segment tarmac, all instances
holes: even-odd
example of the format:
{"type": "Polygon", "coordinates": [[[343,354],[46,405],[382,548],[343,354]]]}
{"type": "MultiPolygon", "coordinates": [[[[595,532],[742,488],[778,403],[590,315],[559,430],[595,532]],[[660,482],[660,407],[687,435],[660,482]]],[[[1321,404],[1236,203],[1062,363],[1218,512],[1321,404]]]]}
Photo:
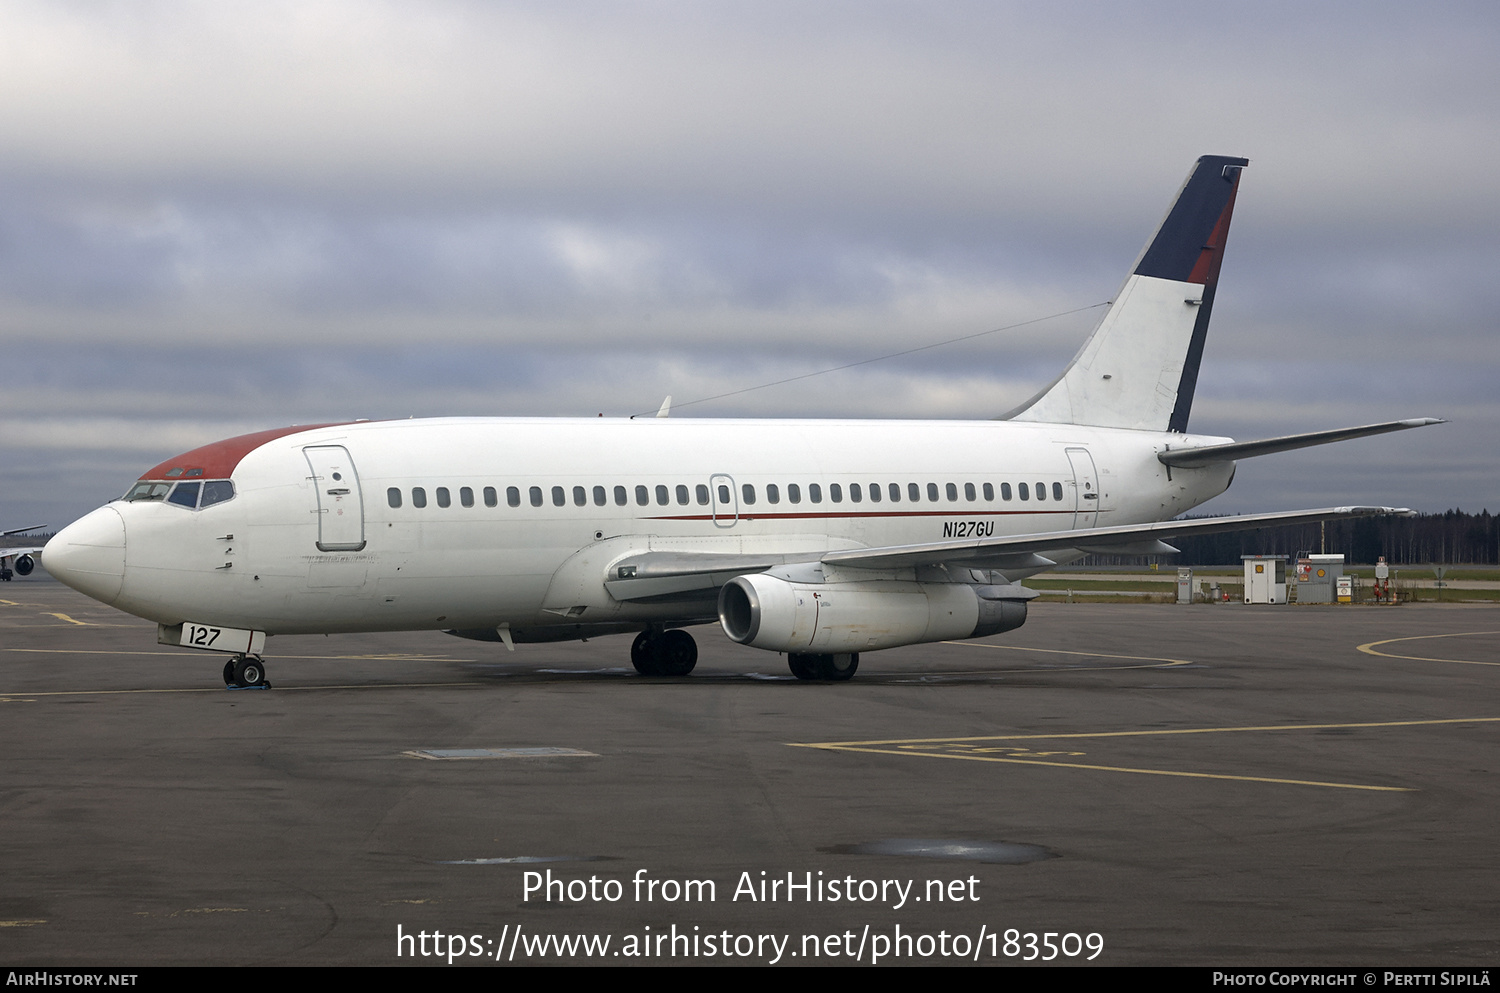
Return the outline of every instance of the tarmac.
{"type": "Polygon", "coordinates": [[[157,646],[153,627],[37,576],[0,586],[0,963],[7,966],[689,964],[907,964],[1496,966],[1500,915],[1500,608],[1486,605],[1315,606],[1035,604],[1024,628],[993,638],[868,653],[851,683],[799,683],[779,656],[730,644],[716,628],[699,628],[700,664],[686,679],[643,678],[628,667],[628,636],[505,649],[429,633],[271,638],[266,652],[272,690],[226,690],[221,655],[157,646]]]}

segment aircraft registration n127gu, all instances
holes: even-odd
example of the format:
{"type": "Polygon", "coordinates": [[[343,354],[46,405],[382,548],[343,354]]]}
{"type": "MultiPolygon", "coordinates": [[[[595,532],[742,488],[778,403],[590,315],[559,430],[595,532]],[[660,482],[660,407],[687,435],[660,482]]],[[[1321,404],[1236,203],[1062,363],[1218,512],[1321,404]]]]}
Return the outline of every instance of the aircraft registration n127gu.
{"type": "Polygon", "coordinates": [[[1175,551],[1162,538],[1321,519],[1400,512],[1387,507],[1351,507],[1191,521],[1171,520],[1228,488],[1238,459],[1439,422],[1426,418],[1241,443],[1188,433],[1187,425],[1243,159],[1205,155],[1197,163],[1100,323],[1059,378],[1020,408],[991,421],[450,418],[331,424],[262,431],[190,451],[148,470],[127,494],[66,527],[45,546],[42,563],[57,578],[97,600],[158,623],[161,643],[231,653],[223,674],[228,685],[263,685],[266,635],[432,629],[507,645],[634,631],[632,662],[643,674],[681,676],[695,668],[698,647],[683,627],[717,621],[732,641],[786,655],[801,679],[842,680],[854,675],[861,652],[939,640],[985,636],[1020,627],[1034,592],[1017,584],[1026,577],[1089,552],[1152,554],[1175,551]]]}

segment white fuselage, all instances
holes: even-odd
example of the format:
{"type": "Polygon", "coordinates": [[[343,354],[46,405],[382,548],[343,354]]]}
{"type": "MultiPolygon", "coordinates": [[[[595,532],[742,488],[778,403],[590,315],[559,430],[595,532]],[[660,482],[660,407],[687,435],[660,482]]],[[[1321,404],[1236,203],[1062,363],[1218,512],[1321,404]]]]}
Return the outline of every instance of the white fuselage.
{"type": "MultiPolygon", "coordinates": [[[[1075,425],[1013,422],[454,418],[346,424],[284,435],[247,453],[232,471],[234,498],[197,510],[162,501],[116,501],[96,512],[100,534],[124,530],[121,580],[84,591],[133,614],[169,625],[192,621],[277,633],[524,627],[585,623],[687,621],[681,604],[615,601],[603,584],[614,561],[646,551],[795,555],[976,537],[1165,521],[1225,490],[1234,465],[1169,470],[1154,457],[1162,449],[1221,443],[1227,439],[1075,425]],[[337,499],[312,464],[334,455],[353,473],[337,499]]],[[[1013,582],[1036,569],[1007,572],[1013,582]]]]}

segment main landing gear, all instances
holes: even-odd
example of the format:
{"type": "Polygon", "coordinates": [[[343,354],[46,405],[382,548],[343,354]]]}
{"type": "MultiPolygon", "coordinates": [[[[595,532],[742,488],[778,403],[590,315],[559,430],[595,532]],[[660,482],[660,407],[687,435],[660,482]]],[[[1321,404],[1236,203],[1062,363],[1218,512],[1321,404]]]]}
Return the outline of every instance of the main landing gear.
{"type": "Polygon", "coordinates": [[[697,645],[691,635],[680,629],[666,630],[647,630],[638,635],[631,648],[631,660],[634,667],[641,675],[654,676],[685,676],[693,670],[697,661],[697,645]]]}
{"type": "Polygon", "coordinates": [[[859,662],[859,653],[823,654],[806,654],[790,653],[788,657],[788,665],[793,675],[800,680],[839,681],[847,681],[855,675],[859,662]]]}
{"type": "Polygon", "coordinates": [[[233,688],[257,688],[270,689],[271,685],[267,679],[264,663],[260,657],[252,655],[235,655],[227,662],[222,673],[226,687],[233,688]]]}

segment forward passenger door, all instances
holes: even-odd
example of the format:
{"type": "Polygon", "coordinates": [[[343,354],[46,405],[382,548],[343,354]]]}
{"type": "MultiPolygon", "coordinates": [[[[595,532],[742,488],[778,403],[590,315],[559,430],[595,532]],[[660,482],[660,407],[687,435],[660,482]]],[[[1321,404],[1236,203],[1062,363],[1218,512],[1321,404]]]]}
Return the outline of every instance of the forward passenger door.
{"type": "Polygon", "coordinates": [[[313,512],[318,515],[319,525],[318,549],[324,551],[361,551],[365,546],[362,495],[357,474],[348,452],[343,446],[316,446],[303,448],[311,470],[311,479],[316,497],[313,512]]]}

